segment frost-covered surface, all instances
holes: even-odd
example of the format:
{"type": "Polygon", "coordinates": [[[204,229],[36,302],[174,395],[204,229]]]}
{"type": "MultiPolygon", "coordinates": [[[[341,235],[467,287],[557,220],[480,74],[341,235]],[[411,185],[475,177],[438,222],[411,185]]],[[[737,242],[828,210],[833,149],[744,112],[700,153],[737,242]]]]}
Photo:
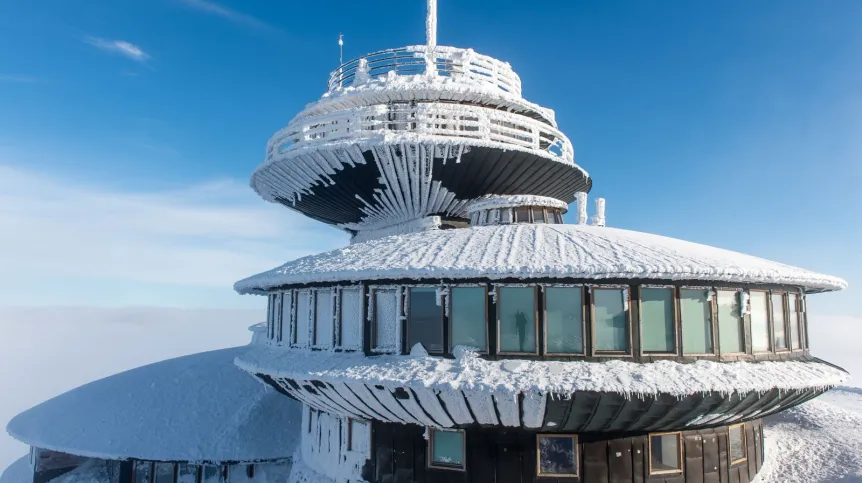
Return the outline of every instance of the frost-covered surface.
{"type": "Polygon", "coordinates": [[[107,462],[100,459],[90,459],[73,470],[51,480],[50,483],[110,483],[111,481],[107,462]]]}
{"type": "MultiPolygon", "coordinates": [[[[746,362],[723,363],[708,361],[689,363],[662,361],[642,364],[615,360],[606,362],[515,360],[488,361],[474,357],[455,359],[425,356],[402,356],[388,355],[371,358],[356,353],[302,352],[259,346],[237,357],[236,364],[248,372],[261,372],[279,377],[330,382],[357,382],[372,386],[377,384],[394,387],[425,388],[484,392],[569,393],[576,391],[599,391],[631,395],[660,393],[681,396],[707,392],[764,392],[775,388],[786,389],[822,388],[841,384],[850,377],[847,373],[828,364],[796,361],[750,363],[746,362]]],[[[489,401],[469,400],[472,409],[486,405],[489,401]]]]}
{"type": "Polygon", "coordinates": [[[87,384],[49,400],[18,415],[9,422],[7,430],[13,437],[32,446],[88,457],[107,459],[135,458],[153,460],[218,461],[250,461],[283,459],[291,456],[299,439],[300,404],[276,392],[234,366],[233,359],[251,346],[244,346],[185,356],[137,368],[87,384]]]}
{"type": "Polygon", "coordinates": [[[303,414],[303,422],[302,441],[298,456],[294,458],[295,464],[293,473],[313,472],[339,482],[356,481],[361,473],[362,467],[370,456],[371,433],[369,424],[360,422],[351,422],[347,419],[323,412],[305,410],[303,414]]]}
{"type": "Polygon", "coordinates": [[[359,231],[351,239],[351,244],[362,242],[394,235],[398,235],[414,233],[439,229],[441,225],[441,220],[439,216],[430,216],[377,229],[359,231]]]}
{"type": "Polygon", "coordinates": [[[320,282],[368,281],[386,279],[432,279],[486,278],[490,279],[521,278],[579,278],[599,281],[611,278],[630,278],[691,281],[783,284],[802,287],[811,292],[837,290],[847,286],[841,279],[735,252],[657,235],[613,228],[581,225],[521,224],[486,226],[425,232],[381,238],[289,262],[277,268],[237,282],[234,287],[239,293],[258,293],[281,285],[320,282]]]}
{"type": "Polygon", "coordinates": [[[568,203],[554,198],[534,195],[487,195],[468,202],[466,209],[467,214],[477,211],[522,206],[535,206],[556,208],[564,210],[564,213],[568,208],[568,203]]]}
{"type": "Polygon", "coordinates": [[[29,455],[25,455],[14,462],[0,474],[0,483],[31,483],[33,478],[32,470],[29,461],[29,455]]]}
{"type": "Polygon", "coordinates": [[[834,389],[811,401],[767,418],[764,431],[766,458],[764,466],[760,473],[760,483],[831,483],[835,482],[854,483],[862,482],[862,389],[842,387],[834,389]]]}

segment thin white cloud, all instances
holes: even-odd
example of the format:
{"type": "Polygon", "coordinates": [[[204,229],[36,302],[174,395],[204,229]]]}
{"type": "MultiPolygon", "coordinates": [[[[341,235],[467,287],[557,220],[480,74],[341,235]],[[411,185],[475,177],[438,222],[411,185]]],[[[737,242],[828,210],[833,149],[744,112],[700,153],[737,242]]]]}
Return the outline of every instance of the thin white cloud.
{"type": "MultiPolygon", "coordinates": [[[[226,296],[235,281],[299,257],[343,245],[347,242],[346,234],[279,206],[264,202],[244,183],[230,180],[212,182],[166,191],[127,192],[84,185],[73,180],[52,178],[0,163],[0,265],[3,276],[0,280],[0,290],[33,293],[77,290],[90,286],[93,295],[79,303],[112,303],[99,297],[99,288],[107,284],[118,288],[147,284],[168,299],[176,290],[223,289],[226,296]]],[[[133,303],[150,303],[150,299],[135,298],[135,294],[126,294],[133,303]]]]}
{"type": "Polygon", "coordinates": [[[106,52],[121,55],[136,62],[143,63],[150,59],[150,55],[145,52],[141,47],[126,41],[120,40],[112,40],[96,37],[88,37],[84,40],[87,44],[106,52]]]}
{"type": "Polygon", "coordinates": [[[26,84],[41,83],[44,81],[39,78],[30,76],[13,74],[0,74],[0,82],[15,83],[22,83],[26,84]]]}
{"type": "Polygon", "coordinates": [[[256,29],[260,30],[275,31],[276,29],[270,25],[254,17],[236,11],[207,0],[177,0],[181,3],[191,8],[213,15],[221,17],[232,22],[256,29]]]}

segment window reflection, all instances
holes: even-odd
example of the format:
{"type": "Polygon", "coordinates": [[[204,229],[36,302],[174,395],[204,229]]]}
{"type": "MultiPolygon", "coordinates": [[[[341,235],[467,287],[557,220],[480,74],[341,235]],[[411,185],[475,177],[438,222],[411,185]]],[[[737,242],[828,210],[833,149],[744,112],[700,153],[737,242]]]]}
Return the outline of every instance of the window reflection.
{"type": "Polygon", "coordinates": [[[640,292],[641,296],[640,306],[641,310],[642,334],[642,352],[672,353],[676,351],[675,334],[674,305],[673,288],[641,288],[640,292]]]}
{"type": "Polygon", "coordinates": [[[595,351],[629,352],[629,329],[627,309],[627,289],[621,288],[603,288],[593,287],[591,293],[593,301],[593,323],[595,334],[595,351]]]}
{"type": "Polygon", "coordinates": [[[688,354],[705,354],[713,352],[713,342],[711,326],[711,310],[708,290],[700,289],[681,289],[680,294],[681,322],[683,345],[683,353],[688,354]]]}
{"type": "Polygon", "coordinates": [[[771,297],[772,303],[772,313],[774,340],[774,347],[778,350],[787,349],[787,342],[785,334],[785,326],[784,297],[784,293],[773,293],[771,297]]]}
{"type": "Polygon", "coordinates": [[[739,301],[739,295],[741,292],[725,290],[717,290],[717,302],[719,333],[719,339],[720,349],[722,353],[739,353],[744,351],[743,344],[743,320],[742,313],[739,301]]]}
{"type": "Polygon", "coordinates": [[[791,347],[794,351],[801,348],[800,328],[799,325],[800,320],[798,308],[799,309],[798,294],[794,293],[788,293],[788,314],[790,330],[790,335],[791,347]]]}
{"type": "Polygon", "coordinates": [[[770,349],[770,339],[768,323],[768,293],[761,291],[756,291],[752,290],[749,297],[750,309],[750,317],[752,348],[754,352],[768,352],[770,349]]]}
{"type": "Polygon", "coordinates": [[[536,353],[536,340],[535,336],[536,324],[535,287],[497,287],[498,297],[498,306],[499,332],[500,336],[499,347],[499,352],[536,353]]]}
{"type": "Polygon", "coordinates": [[[546,339],[547,353],[557,353],[580,354],[584,352],[583,335],[583,324],[582,287],[546,287],[545,292],[546,314],[546,327],[547,335],[546,339]]]}
{"type": "Polygon", "coordinates": [[[439,353],[443,351],[443,308],[437,304],[436,288],[422,288],[410,288],[408,331],[408,349],[413,347],[417,343],[421,343],[428,352],[439,353]]]}
{"type": "Polygon", "coordinates": [[[487,317],[486,313],[487,300],[486,289],[482,287],[453,287],[450,291],[451,304],[450,313],[450,334],[451,340],[450,349],[454,349],[455,346],[462,345],[476,348],[483,351],[487,351],[487,327],[486,323],[487,317]]]}

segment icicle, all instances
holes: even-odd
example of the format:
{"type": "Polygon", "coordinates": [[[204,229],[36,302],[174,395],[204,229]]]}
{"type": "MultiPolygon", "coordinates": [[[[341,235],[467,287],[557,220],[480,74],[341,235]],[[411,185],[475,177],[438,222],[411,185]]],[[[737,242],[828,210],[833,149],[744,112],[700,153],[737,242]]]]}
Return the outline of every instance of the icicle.
{"type": "Polygon", "coordinates": [[[576,192],[576,211],[577,215],[576,220],[576,224],[586,224],[588,219],[587,212],[587,192],[576,192]]]}

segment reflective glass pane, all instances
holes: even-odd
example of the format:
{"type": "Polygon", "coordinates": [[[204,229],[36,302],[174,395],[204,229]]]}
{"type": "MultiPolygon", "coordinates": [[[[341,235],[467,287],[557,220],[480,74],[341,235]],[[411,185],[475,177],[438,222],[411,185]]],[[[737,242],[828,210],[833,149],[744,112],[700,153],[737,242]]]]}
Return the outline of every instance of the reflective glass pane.
{"type": "Polygon", "coordinates": [[[310,309],[311,305],[310,298],[310,292],[306,291],[302,291],[297,293],[296,316],[296,344],[303,346],[307,346],[309,341],[310,319],[310,309]]]}
{"type": "Polygon", "coordinates": [[[398,325],[398,313],[396,294],[394,291],[379,290],[375,292],[375,305],[374,309],[375,325],[375,348],[391,350],[395,348],[396,334],[396,328],[398,325]]]}
{"type": "Polygon", "coordinates": [[[629,332],[627,312],[627,289],[607,289],[593,288],[591,293],[593,301],[593,312],[595,336],[595,351],[629,351],[629,332]]]}
{"type": "Polygon", "coordinates": [[[154,483],[173,483],[174,473],[174,465],[171,463],[155,463],[155,474],[154,483]]]}
{"type": "Polygon", "coordinates": [[[499,346],[499,352],[528,352],[532,353],[536,351],[535,329],[536,325],[535,287],[497,287],[498,299],[497,306],[498,312],[500,337],[499,346]]]}
{"type": "Polygon", "coordinates": [[[584,353],[583,334],[583,322],[582,287],[546,287],[545,292],[546,309],[547,353],[584,353]]]}
{"type": "Polygon", "coordinates": [[[421,343],[428,352],[443,353],[443,308],[437,304],[436,288],[411,288],[409,292],[408,345],[408,350],[417,343],[421,343]]]}
{"type": "Polygon", "coordinates": [[[220,483],[222,479],[222,474],[221,467],[217,466],[202,466],[202,483],[220,483]]]}
{"type": "Polygon", "coordinates": [[[560,476],[577,476],[578,463],[577,446],[575,438],[570,436],[548,436],[542,435],[538,437],[539,453],[539,474],[549,476],[557,475],[560,476]]]}
{"type": "Polygon", "coordinates": [[[459,467],[463,467],[464,461],[464,433],[460,432],[434,430],[432,440],[432,462],[436,465],[459,467]]]}
{"type": "Polygon", "coordinates": [[[741,292],[734,291],[720,290],[717,293],[717,301],[720,349],[722,353],[738,353],[743,352],[743,319],[741,309],[739,295],[741,292]]]}
{"type": "Polygon", "coordinates": [[[751,291],[749,299],[750,309],[751,330],[752,348],[754,352],[768,352],[770,349],[770,339],[768,325],[768,293],[759,291],[751,291]]]}
{"type": "Polygon", "coordinates": [[[713,345],[710,314],[711,308],[707,290],[701,289],[681,289],[680,294],[681,322],[683,345],[683,351],[687,354],[704,354],[713,352],[713,345]]]}
{"type": "Polygon", "coordinates": [[[789,309],[788,313],[790,332],[791,347],[795,350],[801,348],[801,343],[799,325],[798,298],[798,294],[794,293],[788,293],[788,305],[789,309]]]}
{"type": "Polygon", "coordinates": [[[177,483],[196,483],[197,479],[197,466],[189,464],[178,464],[178,476],[177,483]]]}
{"type": "Polygon", "coordinates": [[[644,352],[667,352],[671,353],[676,352],[674,328],[674,303],[673,290],[669,288],[643,288],[640,290],[641,298],[642,346],[644,352]]]}
{"type": "Polygon", "coordinates": [[[487,324],[486,308],[487,304],[486,291],[484,287],[453,287],[450,292],[451,301],[450,316],[451,329],[450,333],[451,341],[451,348],[460,345],[472,347],[482,350],[487,350],[486,330],[487,324]]]}
{"type": "Polygon", "coordinates": [[[315,318],[315,345],[321,347],[331,347],[333,342],[333,302],[331,290],[319,290],[316,295],[315,318]]]}
{"type": "Polygon", "coordinates": [[[538,207],[534,207],[533,210],[533,222],[536,223],[544,223],[545,221],[544,212],[542,208],[538,207]]]}
{"type": "Polygon", "coordinates": [[[148,462],[142,462],[138,461],[134,463],[134,483],[150,483],[152,463],[148,462]]]}
{"type": "Polygon", "coordinates": [[[744,427],[743,425],[738,425],[729,427],[729,440],[731,461],[734,462],[740,461],[746,459],[746,447],[744,427]]]}
{"type": "Polygon", "coordinates": [[[514,210],[515,223],[524,222],[530,222],[530,207],[515,207],[514,210]]]}
{"type": "Polygon", "coordinates": [[[678,434],[667,434],[663,435],[650,436],[650,449],[651,473],[673,472],[681,470],[680,451],[680,439],[678,434]]]}
{"type": "Polygon", "coordinates": [[[773,324],[774,340],[774,347],[777,349],[784,349],[788,348],[785,333],[784,293],[775,293],[771,295],[772,305],[773,324]]]}

